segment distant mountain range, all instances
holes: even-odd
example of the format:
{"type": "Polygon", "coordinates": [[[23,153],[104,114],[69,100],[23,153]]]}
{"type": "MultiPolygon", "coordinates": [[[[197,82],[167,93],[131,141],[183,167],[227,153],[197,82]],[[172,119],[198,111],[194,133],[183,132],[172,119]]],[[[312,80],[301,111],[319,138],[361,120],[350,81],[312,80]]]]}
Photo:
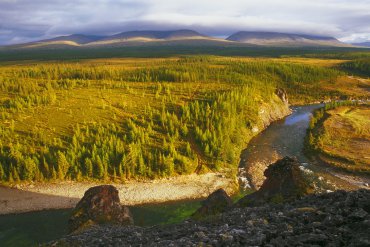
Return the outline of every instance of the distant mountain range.
{"type": "Polygon", "coordinates": [[[69,42],[79,44],[79,45],[86,44],[99,40],[104,38],[104,36],[82,35],[84,34],[71,34],[73,35],[55,37],[55,38],[38,41],[32,43],[43,43],[62,42],[69,42]]]}
{"type": "Polygon", "coordinates": [[[366,41],[368,42],[357,43],[353,43],[351,44],[355,46],[366,47],[370,47],[370,41],[366,41]]]}
{"type": "Polygon", "coordinates": [[[104,38],[103,40],[135,40],[139,39],[150,40],[168,40],[187,39],[191,38],[195,39],[200,38],[207,38],[207,36],[201,34],[195,31],[191,30],[177,30],[173,31],[134,31],[124,32],[104,38]]]}
{"type": "Polygon", "coordinates": [[[210,45],[233,46],[251,46],[302,47],[315,47],[319,46],[340,47],[347,47],[352,45],[343,43],[333,37],[307,35],[270,32],[245,32],[247,31],[238,32],[225,39],[216,38],[204,35],[192,30],[155,31],[148,30],[146,31],[132,31],[119,33],[111,36],[98,36],[92,35],[74,34],[67,36],[61,36],[49,39],[28,43],[10,46],[12,48],[33,48],[50,47],[54,48],[63,47],[93,47],[116,46],[135,46],[155,44],[170,44],[174,45],[178,44],[189,45],[210,45]]]}
{"type": "Polygon", "coordinates": [[[243,32],[238,32],[228,37],[227,40],[232,41],[265,46],[348,46],[350,45],[341,42],[334,37],[320,36],[307,35],[272,32],[249,32],[241,31],[243,32]]]}

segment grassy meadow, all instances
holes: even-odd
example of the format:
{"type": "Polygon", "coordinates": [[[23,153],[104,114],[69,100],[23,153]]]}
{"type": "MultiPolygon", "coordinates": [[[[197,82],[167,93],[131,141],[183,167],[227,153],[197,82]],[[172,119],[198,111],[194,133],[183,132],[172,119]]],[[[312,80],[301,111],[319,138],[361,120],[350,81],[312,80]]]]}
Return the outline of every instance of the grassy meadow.
{"type": "Polygon", "coordinates": [[[253,127],[260,125],[259,111],[262,104],[272,109],[282,103],[274,93],[277,88],[285,88],[293,105],[332,99],[368,97],[360,90],[363,86],[357,79],[348,77],[346,72],[337,68],[349,60],[312,58],[256,58],[201,56],[181,56],[164,58],[110,58],[58,61],[9,61],[0,63],[0,181],[11,183],[20,181],[91,180],[123,181],[134,179],[150,179],[211,171],[223,171],[231,176],[235,175],[240,153],[253,135],[253,127]]]}

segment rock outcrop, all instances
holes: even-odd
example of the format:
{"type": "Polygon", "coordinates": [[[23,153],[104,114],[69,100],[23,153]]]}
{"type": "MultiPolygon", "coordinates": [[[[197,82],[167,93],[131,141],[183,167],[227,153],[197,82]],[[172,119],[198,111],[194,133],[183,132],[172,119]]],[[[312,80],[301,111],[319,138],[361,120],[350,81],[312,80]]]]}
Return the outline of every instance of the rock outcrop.
{"type": "Polygon", "coordinates": [[[314,190],[305,178],[303,172],[299,167],[300,165],[297,160],[289,157],[285,157],[272,164],[265,170],[264,174],[266,178],[259,190],[246,196],[238,201],[236,205],[240,207],[261,205],[265,203],[272,202],[279,203],[293,200],[314,192],[314,190]]]}
{"type": "Polygon", "coordinates": [[[129,225],[133,224],[133,219],[129,210],[128,207],[121,205],[119,199],[118,190],[114,186],[110,185],[103,185],[99,186],[93,187],[86,191],[83,198],[78,203],[73,211],[68,223],[70,232],[80,231],[95,225],[107,224],[124,225],[129,225]]]}
{"type": "Polygon", "coordinates": [[[219,189],[209,195],[207,199],[202,202],[202,206],[192,215],[192,218],[197,219],[202,219],[219,214],[224,212],[228,209],[230,209],[233,204],[232,200],[231,199],[223,189],[219,189]]]}
{"type": "Polygon", "coordinates": [[[126,227],[108,226],[92,228],[78,235],[70,235],[56,241],[49,243],[49,246],[370,246],[370,190],[349,191],[338,191],[331,193],[307,196],[301,199],[282,204],[268,204],[258,207],[234,208],[208,221],[190,221],[179,224],[163,226],[147,227],[128,226],[126,227]]]}
{"type": "Polygon", "coordinates": [[[277,88],[275,91],[275,93],[284,103],[288,104],[288,97],[286,92],[285,89],[281,88],[277,88]]]}

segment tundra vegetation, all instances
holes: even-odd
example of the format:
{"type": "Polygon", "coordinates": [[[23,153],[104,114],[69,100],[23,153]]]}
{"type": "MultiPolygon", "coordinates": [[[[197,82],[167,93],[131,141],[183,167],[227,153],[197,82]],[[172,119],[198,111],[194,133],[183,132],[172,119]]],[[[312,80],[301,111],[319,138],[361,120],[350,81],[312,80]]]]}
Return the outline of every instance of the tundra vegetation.
{"type": "Polygon", "coordinates": [[[370,104],[360,104],[350,101],[344,101],[327,104],[324,108],[317,110],[311,120],[306,139],[311,150],[318,151],[320,159],[332,166],[343,170],[355,173],[370,174],[370,159],[369,155],[370,147],[369,143],[370,137],[370,104]]]}
{"type": "Polygon", "coordinates": [[[258,122],[259,106],[263,103],[273,105],[276,101],[275,88],[285,88],[292,104],[299,104],[336,98],[363,97],[360,93],[350,94],[358,85],[336,84],[345,77],[347,73],[338,69],[338,64],[346,62],[335,60],[331,67],[328,59],[323,67],[323,60],[318,58],[286,59],[220,57],[212,56],[184,56],[167,58],[96,59],[84,60],[1,62],[0,67],[0,180],[6,183],[22,181],[89,180],[125,181],[132,179],[153,179],[197,172],[226,171],[230,174],[235,174],[240,152],[253,135],[253,126],[258,122]]]}

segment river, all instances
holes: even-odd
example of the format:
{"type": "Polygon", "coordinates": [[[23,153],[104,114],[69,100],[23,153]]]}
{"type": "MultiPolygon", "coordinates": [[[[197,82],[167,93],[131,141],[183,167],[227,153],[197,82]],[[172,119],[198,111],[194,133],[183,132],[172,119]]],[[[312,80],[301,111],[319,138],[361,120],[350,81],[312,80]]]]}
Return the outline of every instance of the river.
{"type": "MultiPolygon", "coordinates": [[[[253,138],[247,148],[242,152],[240,165],[242,174],[246,167],[265,167],[280,158],[288,155],[296,157],[302,165],[314,171],[324,178],[329,180],[333,183],[341,184],[342,177],[316,165],[309,162],[303,152],[304,139],[309,122],[311,114],[314,110],[322,106],[321,104],[313,105],[292,108],[292,114],[284,119],[273,123],[265,130],[257,136],[253,138]]],[[[12,215],[0,216],[0,246],[32,246],[55,239],[67,234],[67,221],[71,210],[50,210],[12,215]]],[[[169,203],[132,207],[129,207],[132,213],[136,224],[142,226],[151,226],[159,224],[167,224],[179,222],[185,219],[200,206],[200,201],[185,201],[181,202],[169,203]]]]}
{"type": "Polygon", "coordinates": [[[304,142],[307,129],[309,125],[310,119],[314,110],[324,106],[323,104],[312,104],[314,105],[298,106],[292,107],[292,114],[284,119],[275,122],[262,132],[251,140],[248,146],[241,154],[239,181],[242,187],[251,187],[257,190],[264,180],[263,172],[267,166],[273,163],[277,160],[286,156],[295,157],[306,171],[311,172],[320,180],[322,181],[321,185],[328,189],[334,190],[339,189],[351,190],[361,187],[367,187],[363,185],[369,183],[368,178],[362,178],[357,176],[349,175],[326,166],[314,159],[308,159],[304,152],[304,142]]]}
{"type": "MultiPolygon", "coordinates": [[[[68,233],[68,219],[71,213],[72,209],[61,209],[59,210],[47,210],[36,212],[6,215],[0,216],[0,246],[13,246],[17,247],[28,246],[38,246],[39,243],[42,243],[57,239],[68,233]]],[[[194,201],[187,201],[130,207],[130,210],[133,216],[136,225],[143,226],[151,226],[159,224],[168,224],[181,222],[192,214],[196,209],[200,207],[200,200],[194,201]]]]}

